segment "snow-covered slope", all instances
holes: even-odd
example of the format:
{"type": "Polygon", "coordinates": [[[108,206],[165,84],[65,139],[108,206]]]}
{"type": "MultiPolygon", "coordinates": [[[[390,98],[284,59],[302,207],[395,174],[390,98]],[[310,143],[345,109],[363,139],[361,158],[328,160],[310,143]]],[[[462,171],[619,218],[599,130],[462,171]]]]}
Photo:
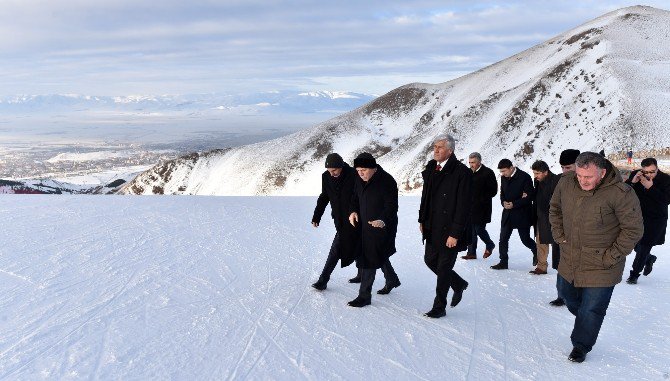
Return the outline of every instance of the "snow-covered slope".
{"type": "MultiPolygon", "coordinates": [[[[355,272],[354,268],[336,269],[324,293],[310,288],[321,270],[335,230],[328,219],[316,230],[309,223],[316,200],[312,197],[110,197],[0,195],[0,209],[3,213],[0,238],[0,380],[64,380],[75,379],[130,380],[554,380],[667,380],[670,354],[670,260],[666,254],[670,244],[655,248],[659,258],[652,273],[637,285],[617,285],[596,345],[582,365],[568,362],[573,316],[564,308],[551,307],[548,302],[556,297],[554,270],[544,276],[530,275],[531,255],[514,236],[510,246],[510,270],[501,272],[488,269],[495,259],[457,262],[456,270],[470,283],[461,303],[437,321],[421,316],[431,307],[436,277],[424,266],[416,219],[418,197],[400,198],[398,252],[391,259],[403,284],[387,296],[373,295],[372,305],[358,310],[345,305],[357,295],[357,286],[346,282],[355,272]]],[[[498,236],[500,209],[497,205],[489,232],[498,236]]],[[[374,291],[382,287],[384,278],[378,273],[374,291]]]]}
{"type": "Polygon", "coordinates": [[[141,175],[124,189],[124,193],[151,194],[156,189],[175,194],[230,195],[272,194],[277,195],[301,195],[318,193],[324,158],[330,152],[339,152],[349,162],[362,150],[373,153],[383,167],[397,178],[402,192],[414,192],[421,187],[419,171],[429,157],[432,138],[447,131],[457,138],[457,155],[462,159],[472,151],[481,151],[485,163],[495,166],[500,158],[507,157],[519,165],[526,165],[539,158],[555,167],[561,149],[620,151],[632,144],[635,149],[670,145],[667,123],[670,117],[670,11],[638,6],[612,12],[493,65],[452,81],[437,85],[411,84],[396,89],[353,111],[295,134],[266,142],[235,148],[182,164],[183,158],[174,162],[175,169],[167,176],[160,175],[160,166],[141,175]]]}

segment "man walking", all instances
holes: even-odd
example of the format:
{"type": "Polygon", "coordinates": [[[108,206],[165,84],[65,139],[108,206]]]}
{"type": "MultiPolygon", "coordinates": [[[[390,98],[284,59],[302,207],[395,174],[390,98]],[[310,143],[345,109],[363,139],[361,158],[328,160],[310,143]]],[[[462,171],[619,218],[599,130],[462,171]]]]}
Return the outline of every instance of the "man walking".
{"type": "Polygon", "coordinates": [[[431,318],[439,318],[446,315],[447,294],[450,286],[454,291],[450,307],[455,307],[460,301],[468,283],[453,270],[459,252],[466,250],[470,233],[469,220],[472,201],[472,172],[455,157],[455,140],[449,135],[440,135],[434,141],[433,153],[434,159],[428,162],[422,174],[424,183],[421,199],[418,222],[425,244],[424,262],[437,276],[436,294],[432,309],[424,315],[431,318]]]}
{"type": "Polygon", "coordinates": [[[575,318],[571,339],[573,347],[568,359],[574,362],[582,362],[595,343],[604,319],[615,284],[621,282],[626,257],[643,235],[643,224],[639,201],[631,187],[622,181],[619,171],[607,160],[595,152],[583,152],[576,159],[576,172],[564,174],[558,184],[551,199],[549,213],[553,238],[561,245],[561,258],[558,271],[559,294],[575,318]]]}
{"type": "MultiPolygon", "coordinates": [[[[575,162],[577,157],[580,153],[580,151],[575,149],[566,149],[561,152],[559,159],[559,163],[563,174],[570,172],[574,172],[576,167],[575,162]]],[[[552,268],[557,270],[560,262],[560,245],[556,245],[555,247],[552,247],[552,268]]],[[[553,306],[560,307],[566,305],[562,298],[558,296],[553,300],[549,303],[553,306]]],[[[558,274],[557,276],[557,281],[556,285],[557,293],[558,295],[558,274]]]]}
{"type": "Polygon", "coordinates": [[[532,201],[534,197],[534,191],[532,181],[530,175],[518,168],[515,168],[509,159],[502,159],[498,165],[501,176],[501,185],[500,198],[504,209],[502,213],[499,248],[500,252],[500,262],[490,268],[497,270],[508,269],[508,257],[509,240],[514,229],[516,229],[523,244],[532,251],[533,259],[532,264],[537,265],[537,255],[535,242],[530,236],[530,228],[532,224],[532,201]]]}
{"type": "MultiPolygon", "coordinates": [[[[546,162],[540,160],[533,163],[531,168],[534,176],[535,196],[535,200],[533,203],[533,212],[535,236],[537,251],[537,267],[529,273],[539,275],[547,274],[549,246],[551,245],[552,257],[557,258],[558,245],[554,241],[551,234],[551,229],[549,221],[549,205],[552,195],[560,177],[551,172],[546,162]]],[[[552,259],[552,266],[558,267],[557,259],[552,259]]]]}
{"type": "Polygon", "coordinates": [[[657,257],[650,253],[654,245],[664,245],[668,216],[668,206],[670,202],[670,176],[658,169],[657,162],[655,158],[646,158],[641,163],[642,170],[633,171],[626,182],[634,189],[640,203],[644,224],[644,235],[634,248],[636,254],[627,283],[636,284],[641,272],[646,276],[650,274],[657,257]]]}
{"type": "Polygon", "coordinates": [[[494,172],[489,168],[483,165],[481,156],[478,152],[474,152],[469,155],[468,163],[473,173],[472,178],[472,195],[473,193],[471,212],[471,243],[468,245],[467,254],[460,258],[468,260],[477,258],[477,249],[478,237],[487,245],[483,254],[483,258],[488,258],[492,253],[495,247],[494,243],[491,239],[486,229],[486,224],[491,223],[492,207],[492,198],[496,196],[498,187],[497,181],[494,172]]]}
{"type": "Polygon", "coordinates": [[[397,212],[398,208],[398,193],[397,184],[393,177],[382,169],[376,162],[373,156],[368,153],[361,153],[354,161],[354,166],[359,176],[355,183],[351,204],[350,225],[361,227],[360,252],[357,261],[357,265],[361,270],[361,282],[358,297],[347,304],[353,307],[361,307],[371,304],[371,292],[376,273],[376,269],[381,268],[386,281],[385,286],[376,292],[383,295],[390,293],[392,289],[402,285],[388,258],[396,252],[395,241],[398,222],[397,212]]]}
{"type": "Polygon", "coordinates": [[[342,157],[336,153],[332,153],[327,156],[325,164],[326,170],[322,175],[322,189],[317,201],[312,220],[313,227],[318,227],[326,207],[330,202],[331,208],[331,215],[333,219],[336,231],[326,262],[318,281],[311,286],[318,290],[325,290],[331,275],[339,259],[343,268],[349,265],[355,260],[355,247],[358,237],[357,230],[348,223],[349,209],[355,180],[357,176],[356,171],[343,161],[342,157]]]}

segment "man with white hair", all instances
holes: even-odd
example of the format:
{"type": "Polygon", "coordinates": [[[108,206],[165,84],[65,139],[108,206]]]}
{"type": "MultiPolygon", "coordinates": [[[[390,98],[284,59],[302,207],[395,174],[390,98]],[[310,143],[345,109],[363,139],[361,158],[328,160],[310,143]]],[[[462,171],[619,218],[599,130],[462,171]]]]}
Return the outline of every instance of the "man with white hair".
{"type": "Polygon", "coordinates": [[[472,172],[454,155],[455,141],[451,135],[441,135],[434,139],[433,150],[433,159],[428,162],[422,174],[424,182],[419,213],[419,227],[425,242],[424,262],[437,276],[436,294],[432,309],[424,315],[431,318],[439,318],[446,315],[446,303],[448,291],[451,286],[454,292],[451,302],[451,307],[455,307],[461,300],[468,283],[453,270],[458,253],[466,250],[471,236],[470,225],[470,210],[472,202],[472,172]]]}

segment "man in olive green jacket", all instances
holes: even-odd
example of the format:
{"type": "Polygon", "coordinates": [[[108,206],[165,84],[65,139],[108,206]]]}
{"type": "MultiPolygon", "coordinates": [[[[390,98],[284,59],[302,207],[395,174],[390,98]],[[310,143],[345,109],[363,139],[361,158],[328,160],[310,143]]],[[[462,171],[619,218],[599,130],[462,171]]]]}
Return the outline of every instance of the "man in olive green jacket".
{"type": "Polygon", "coordinates": [[[632,188],[623,182],[620,173],[608,160],[595,152],[583,152],[576,158],[576,171],[563,174],[553,194],[550,204],[549,218],[554,239],[560,245],[561,257],[558,270],[557,285],[559,295],[565,302],[571,313],[576,316],[571,338],[573,349],[568,358],[575,362],[582,362],[595,343],[605,315],[615,285],[621,282],[626,258],[643,235],[643,221],[638,198],[632,188]]]}

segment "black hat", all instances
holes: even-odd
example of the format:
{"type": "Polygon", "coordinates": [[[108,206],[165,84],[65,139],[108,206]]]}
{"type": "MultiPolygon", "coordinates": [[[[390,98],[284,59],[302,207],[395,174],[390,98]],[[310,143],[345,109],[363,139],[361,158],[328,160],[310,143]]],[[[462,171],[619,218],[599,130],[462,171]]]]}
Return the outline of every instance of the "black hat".
{"type": "Polygon", "coordinates": [[[335,153],[330,153],[326,158],[325,164],[325,168],[343,168],[344,166],[344,162],[342,158],[339,154],[335,153]]]}
{"type": "Polygon", "coordinates": [[[580,151],[575,149],[567,149],[563,151],[562,151],[560,155],[559,161],[560,165],[570,165],[575,163],[577,157],[580,153],[580,151]]]}
{"type": "Polygon", "coordinates": [[[377,166],[376,162],[374,158],[370,153],[364,152],[363,152],[356,157],[354,161],[354,168],[376,168],[377,166]]]}

